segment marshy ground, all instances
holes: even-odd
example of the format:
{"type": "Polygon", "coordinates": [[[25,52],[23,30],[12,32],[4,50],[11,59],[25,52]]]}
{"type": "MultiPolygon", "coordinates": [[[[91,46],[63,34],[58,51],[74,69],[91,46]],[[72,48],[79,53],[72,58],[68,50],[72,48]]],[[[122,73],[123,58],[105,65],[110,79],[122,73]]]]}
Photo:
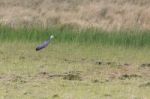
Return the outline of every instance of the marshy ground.
{"type": "Polygon", "coordinates": [[[69,43],[52,44],[47,48],[39,52],[35,52],[35,47],[38,43],[8,43],[1,43],[0,54],[1,52],[0,61],[0,97],[4,99],[24,99],[28,98],[33,99],[86,99],[121,99],[150,99],[149,91],[150,93],[150,68],[149,64],[150,56],[149,48],[144,48],[140,49],[136,48],[112,47],[108,46],[94,45],[87,46],[78,44],[67,44],[69,43]]]}

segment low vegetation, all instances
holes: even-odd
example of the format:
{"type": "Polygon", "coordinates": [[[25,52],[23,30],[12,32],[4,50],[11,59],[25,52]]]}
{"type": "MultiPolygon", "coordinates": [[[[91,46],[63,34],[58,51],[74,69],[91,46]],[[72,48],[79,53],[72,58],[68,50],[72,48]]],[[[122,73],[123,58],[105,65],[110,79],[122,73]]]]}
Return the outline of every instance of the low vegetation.
{"type": "Polygon", "coordinates": [[[116,46],[133,47],[150,47],[150,35],[149,31],[135,31],[137,30],[131,31],[115,31],[109,32],[94,28],[85,29],[81,29],[68,26],[64,26],[45,28],[47,29],[41,28],[19,28],[15,29],[10,27],[5,26],[1,26],[0,29],[0,41],[6,41],[10,42],[14,41],[21,42],[41,42],[47,39],[48,39],[49,35],[53,34],[55,37],[55,42],[58,43],[64,43],[62,42],[69,43],[74,43],[90,45],[91,44],[96,44],[112,46],[116,46]]]}
{"type": "Polygon", "coordinates": [[[82,99],[87,99],[100,98],[104,99],[108,98],[115,99],[133,99],[131,98],[150,99],[150,94],[149,77],[150,79],[149,71],[150,67],[148,66],[150,58],[149,48],[144,47],[139,49],[140,48],[129,48],[108,46],[89,44],[88,46],[84,44],[81,45],[73,43],[61,43],[63,42],[55,43],[55,41],[46,48],[39,52],[35,52],[35,47],[40,43],[36,42],[5,42],[1,43],[0,52],[1,53],[0,58],[0,97],[6,99],[28,99],[26,98],[35,99],[69,99],[73,98],[82,99]],[[147,64],[147,65],[143,67],[143,64],[147,64]]]}

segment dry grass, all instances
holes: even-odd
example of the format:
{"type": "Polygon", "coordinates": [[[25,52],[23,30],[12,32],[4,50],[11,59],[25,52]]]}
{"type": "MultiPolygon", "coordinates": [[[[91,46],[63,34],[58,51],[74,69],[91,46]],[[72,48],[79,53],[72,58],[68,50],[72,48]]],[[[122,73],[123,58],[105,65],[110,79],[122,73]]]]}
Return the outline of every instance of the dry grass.
{"type": "Polygon", "coordinates": [[[41,25],[45,27],[52,25],[64,24],[75,25],[85,27],[93,26],[95,27],[99,27],[106,30],[110,30],[117,29],[115,30],[126,29],[136,28],[141,29],[149,29],[150,27],[150,1],[148,0],[0,0],[0,23],[12,26],[37,25],[41,25]]]}

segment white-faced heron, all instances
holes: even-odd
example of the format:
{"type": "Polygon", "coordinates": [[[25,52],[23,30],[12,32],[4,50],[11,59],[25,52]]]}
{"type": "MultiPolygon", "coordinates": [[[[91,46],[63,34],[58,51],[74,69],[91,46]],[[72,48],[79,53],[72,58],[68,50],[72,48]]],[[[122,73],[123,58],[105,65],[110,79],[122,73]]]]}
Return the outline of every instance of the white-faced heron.
{"type": "Polygon", "coordinates": [[[48,40],[44,41],[45,42],[40,45],[36,47],[36,51],[38,51],[48,46],[48,45],[54,37],[55,36],[51,35],[48,40]]]}

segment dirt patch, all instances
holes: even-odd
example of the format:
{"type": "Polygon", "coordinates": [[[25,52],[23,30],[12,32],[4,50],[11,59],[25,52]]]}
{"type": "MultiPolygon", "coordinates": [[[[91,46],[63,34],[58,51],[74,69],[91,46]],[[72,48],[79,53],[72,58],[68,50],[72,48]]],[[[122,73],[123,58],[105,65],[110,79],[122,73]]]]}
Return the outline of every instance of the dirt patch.
{"type": "Polygon", "coordinates": [[[92,83],[99,83],[99,80],[95,79],[96,80],[92,80],[92,83]]]}
{"type": "Polygon", "coordinates": [[[72,71],[68,72],[57,74],[45,72],[41,72],[36,75],[35,77],[41,78],[45,78],[49,79],[58,78],[58,77],[63,79],[66,80],[77,80],[81,81],[82,80],[81,76],[81,72],[79,71],[72,71]]]}
{"type": "Polygon", "coordinates": [[[104,61],[96,61],[95,64],[98,65],[113,65],[118,64],[116,62],[104,61]]]}
{"type": "Polygon", "coordinates": [[[150,82],[145,83],[138,86],[140,87],[150,87],[150,82]]]}
{"type": "Polygon", "coordinates": [[[121,67],[131,66],[131,64],[127,63],[123,63],[121,64],[116,62],[106,61],[96,61],[95,64],[98,65],[113,65],[121,67]]]}
{"type": "Polygon", "coordinates": [[[103,62],[99,61],[97,61],[96,64],[98,65],[102,65],[103,62]]]}
{"type": "Polygon", "coordinates": [[[55,94],[51,97],[54,98],[58,98],[60,96],[57,94],[55,94]]]}
{"type": "Polygon", "coordinates": [[[105,97],[111,97],[113,95],[109,94],[104,94],[105,97]]]}
{"type": "Polygon", "coordinates": [[[141,64],[140,67],[144,67],[142,68],[149,67],[150,69],[150,63],[143,63],[145,64],[141,64]]]}
{"type": "Polygon", "coordinates": [[[62,60],[70,64],[73,63],[85,63],[90,62],[85,59],[87,58],[84,58],[73,60],[65,58],[62,60]]]}
{"type": "Polygon", "coordinates": [[[68,74],[64,76],[63,79],[66,80],[77,80],[81,81],[83,79],[77,74],[68,74]]]}
{"type": "Polygon", "coordinates": [[[36,74],[34,78],[40,78],[41,79],[46,78],[47,79],[51,79],[59,77],[64,77],[64,74],[57,74],[46,72],[41,72],[37,74],[37,76],[36,74]]]}
{"type": "Polygon", "coordinates": [[[4,83],[9,82],[19,83],[21,84],[36,80],[44,80],[44,79],[46,80],[51,79],[60,78],[64,80],[76,80],[81,81],[82,79],[81,75],[81,71],[70,71],[68,72],[61,73],[55,74],[57,73],[44,72],[40,72],[35,75],[29,75],[31,76],[23,75],[17,75],[13,74],[9,75],[6,74],[0,75],[0,82],[6,82],[4,83]]]}
{"type": "Polygon", "coordinates": [[[131,64],[125,63],[123,64],[122,64],[117,65],[123,67],[126,66],[131,66],[131,64]]]}
{"type": "Polygon", "coordinates": [[[13,82],[26,83],[27,81],[27,79],[25,77],[13,74],[11,75],[2,75],[0,76],[0,80],[5,82],[9,81],[7,82],[13,82]]]}
{"type": "Polygon", "coordinates": [[[27,95],[33,94],[30,92],[25,92],[22,94],[27,95]]]}
{"type": "Polygon", "coordinates": [[[25,60],[27,58],[24,56],[19,56],[19,60],[25,60]]]}
{"type": "Polygon", "coordinates": [[[142,76],[137,74],[124,74],[119,77],[119,79],[123,80],[128,79],[132,79],[135,78],[133,79],[138,78],[142,78],[142,76]]]}

